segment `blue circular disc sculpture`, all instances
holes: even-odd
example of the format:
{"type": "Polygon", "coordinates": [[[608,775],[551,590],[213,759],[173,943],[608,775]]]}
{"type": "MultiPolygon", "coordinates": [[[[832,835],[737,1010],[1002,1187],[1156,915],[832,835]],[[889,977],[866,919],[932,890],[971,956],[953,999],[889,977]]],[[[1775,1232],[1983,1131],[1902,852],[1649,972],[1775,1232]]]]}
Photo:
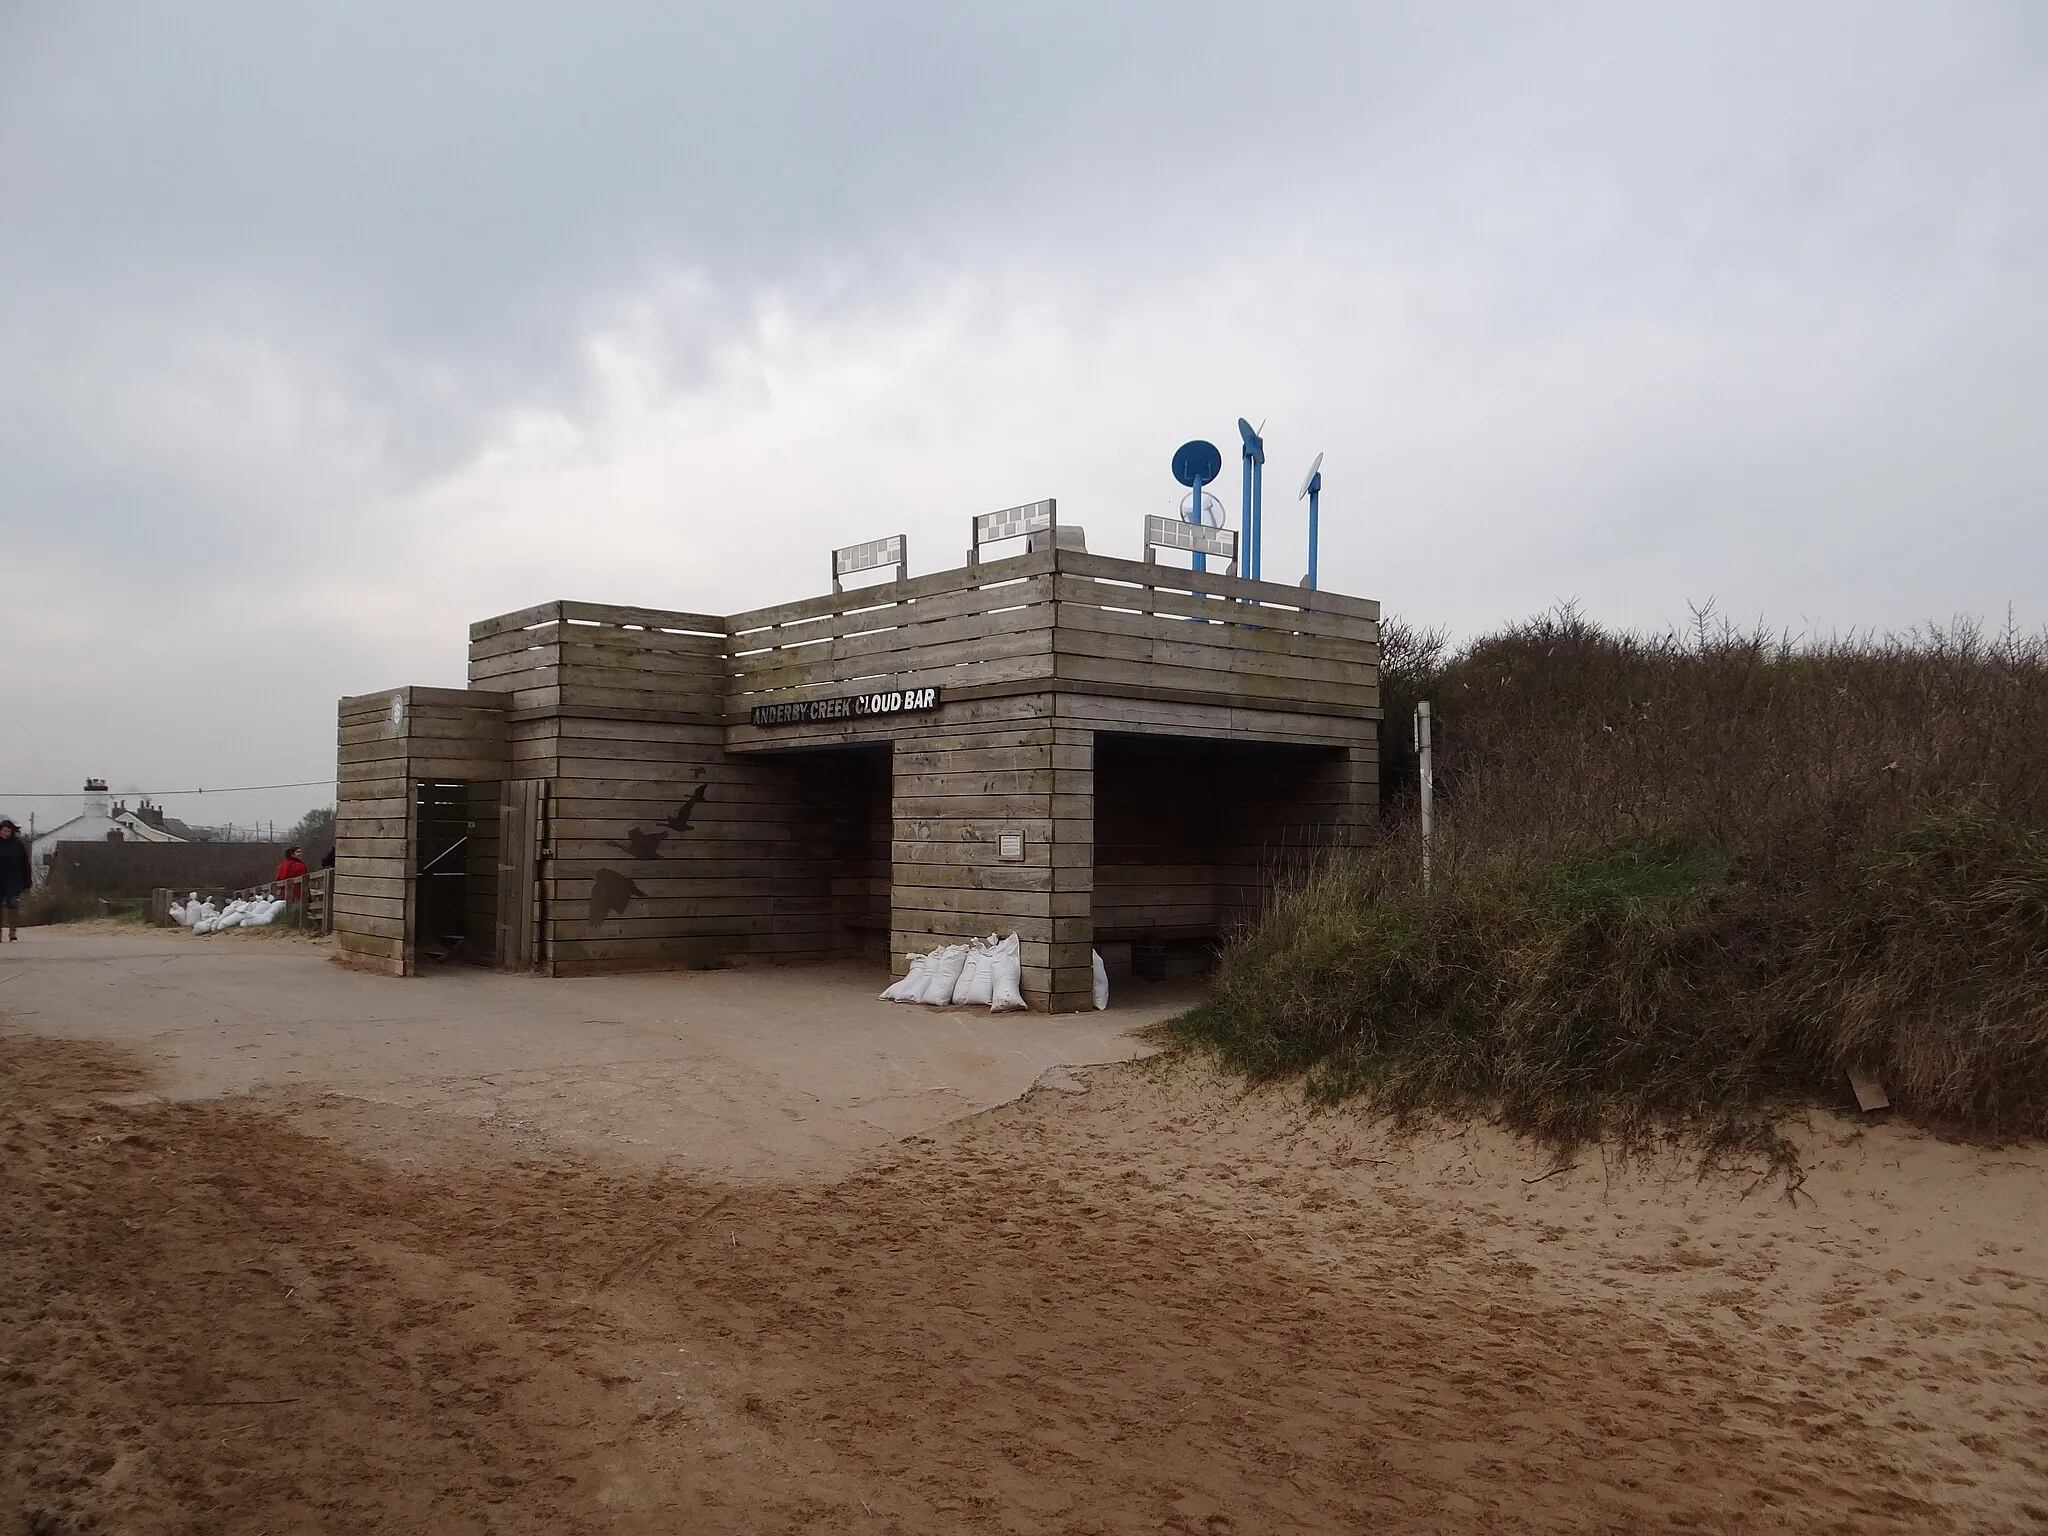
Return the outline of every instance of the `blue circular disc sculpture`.
{"type": "Polygon", "coordinates": [[[1221,471],[1222,461],[1220,452],[1216,446],[1204,440],[1194,440],[1183,444],[1173,455],[1172,470],[1177,481],[1184,486],[1193,487],[1214,483],[1221,471]]]}

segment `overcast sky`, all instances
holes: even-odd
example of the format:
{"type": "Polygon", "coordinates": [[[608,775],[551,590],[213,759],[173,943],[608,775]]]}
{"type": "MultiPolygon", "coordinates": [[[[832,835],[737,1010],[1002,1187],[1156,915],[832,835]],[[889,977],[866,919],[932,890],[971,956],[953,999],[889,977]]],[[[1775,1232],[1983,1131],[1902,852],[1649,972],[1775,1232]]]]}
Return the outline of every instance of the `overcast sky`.
{"type": "MultiPolygon", "coordinates": [[[[970,514],[1052,494],[1099,552],[1136,556],[1143,514],[1172,508],[1171,450],[1195,435],[1222,445],[1235,524],[1235,417],[1268,423],[1268,575],[1293,581],[1304,566],[1300,474],[1325,452],[1323,582],[1466,635],[1572,597],[1604,621],[1662,627],[1709,597],[1733,618],[1810,631],[1902,627],[1959,614],[2048,621],[2048,9],[2038,4],[1643,5],[921,4],[138,4],[0,0],[0,550],[6,560],[0,810],[62,818],[89,772],[125,790],[321,779],[332,773],[335,698],[403,683],[461,685],[469,620],[556,597],[725,612],[820,591],[830,545],[907,530],[918,572],[960,563],[970,514]]],[[[325,790],[170,800],[187,819],[292,818],[325,790]]]]}

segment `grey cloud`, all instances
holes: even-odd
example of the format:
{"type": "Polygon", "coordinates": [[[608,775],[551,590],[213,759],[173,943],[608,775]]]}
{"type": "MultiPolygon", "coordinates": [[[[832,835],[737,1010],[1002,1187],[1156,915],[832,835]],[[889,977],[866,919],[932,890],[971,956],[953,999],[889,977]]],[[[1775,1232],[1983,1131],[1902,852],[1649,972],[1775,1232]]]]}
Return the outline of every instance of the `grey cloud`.
{"type": "MultiPolygon", "coordinates": [[[[1165,440],[1268,407],[1288,454],[1332,449],[1333,570],[1400,608],[1474,627],[1566,594],[1623,619],[1656,621],[1711,586],[1784,622],[1908,623],[1956,605],[2044,610],[2040,420],[2048,374],[2048,196],[2034,162],[2048,133],[2048,17],[2036,6],[1348,6],[1183,4],[289,7],[195,2],[181,7],[17,6],[0,11],[0,536],[56,657],[14,647],[0,674],[39,725],[11,766],[46,777],[194,762],[224,720],[270,723],[279,761],[323,763],[332,694],[404,679],[418,633],[458,634],[470,592],[456,547],[416,525],[528,416],[558,422],[591,461],[649,453],[609,435],[670,420],[616,401],[592,339],[616,341],[654,394],[704,418],[758,406],[740,486],[885,388],[852,369],[803,424],[780,427],[763,313],[886,348],[965,288],[971,320],[933,333],[1002,358],[1018,383],[960,368],[931,373],[1027,432],[1034,483],[1107,506],[1152,496],[1165,440]],[[310,667],[177,668],[134,656],[122,633],[271,624],[285,592],[347,574],[310,667]],[[147,689],[148,742],[75,720],[76,690],[147,689]],[[1115,376],[1064,379],[1028,346],[1041,328],[1048,356],[1115,376]]],[[[910,402],[902,435],[841,444],[847,478],[888,487],[907,523],[950,528],[956,502],[1001,483],[972,424],[910,402]]],[[[583,543],[632,577],[642,526],[578,504],[583,543]]],[[[460,660],[452,639],[409,672],[444,682],[460,660]]],[[[792,513],[792,540],[827,536],[792,513]]]]}

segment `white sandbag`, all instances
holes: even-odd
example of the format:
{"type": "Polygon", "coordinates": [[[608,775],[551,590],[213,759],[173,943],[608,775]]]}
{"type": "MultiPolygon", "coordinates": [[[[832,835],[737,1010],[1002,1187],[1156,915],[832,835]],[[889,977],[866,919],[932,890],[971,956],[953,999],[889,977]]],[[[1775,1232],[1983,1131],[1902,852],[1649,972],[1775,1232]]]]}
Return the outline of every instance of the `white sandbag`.
{"type": "Polygon", "coordinates": [[[951,998],[952,1004],[987,1006],[992,997],[991,950],[979,940],[970,943],[966,961],[951,998]]]}
{"type": "Polygon", "coordinates": [[[194,935],[203,935],[211,932],[214,920],[210,918],[201,918],[192,925],[191,930],[194,935]]]}
{"type": "Polygon", "coordinates": [[[913,1003],[919,1001],[926,978],[928,955],[917,953],[907,953],[905,957],[908,967],[905,975],[894,982],[880,994],[880,999],[894,1002],[913,1003]]]}
{"type": "Polygon", "coordinates": [[[173,923],[179,926],[188,926],[190,921],[186,915],[185,907],[181,904],[173,904],[167,910],[167,915],[173,923]]]}
{"type": "Polygon", "coordinates": [[[952,945],[935,952],[932,957],[921,1001],[929,1005],[944,1006],[950,1003],[953,990],[965,965],[967,957],[967,945],[952,945]]]}
{"type": "Polygon", "coordinates": [[[1019,937],[1014,932],[989,951],[989,970],[991,985],[990,1012],[1022,1010],[1025,1006],[1020,990],[1021,970],[1019,937]]]}
{"type": "Polygon", "coordinates": [[[1098,1011],[1107,1009],[1109,998],[1109,982],[1105,964],[1099,952],[1091,951],[1092,959],[1093,1001],[1094,1006],[1098,1011]]]}

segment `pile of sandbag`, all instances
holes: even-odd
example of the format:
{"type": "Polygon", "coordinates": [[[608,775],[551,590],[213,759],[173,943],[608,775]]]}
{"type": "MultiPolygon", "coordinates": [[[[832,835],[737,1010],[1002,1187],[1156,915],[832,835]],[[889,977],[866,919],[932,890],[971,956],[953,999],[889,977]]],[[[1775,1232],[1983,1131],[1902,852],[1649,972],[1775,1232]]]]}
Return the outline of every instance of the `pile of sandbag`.
{"type": "Polygon", "coordinates": [[[287,904],[283,899],[260,897],[233,900],[224,908],[216,908],[210,899],[202,902],[194,891],[184,904],[173,904],[167,911],[173,921],[199,935],[221,931],[236,927],[257,927],[270,925],[285,911],[287,904]]]}
{"type": "MultiPolygon", "coordinates": [[[[987,1007],[991,1013],[1024,1009],[1020,986],[1019,936],[1014,933],[1003,939],[994,935],[922,954],[907,953],[908,973],[880,994],[883,1000],[939,1006],[973,1005],[987,1007]]],[[[1108,1006],[1107,974],[1099,953],[1093,956],[1093,998],[1097,1010],[1108,1006]]]]}

